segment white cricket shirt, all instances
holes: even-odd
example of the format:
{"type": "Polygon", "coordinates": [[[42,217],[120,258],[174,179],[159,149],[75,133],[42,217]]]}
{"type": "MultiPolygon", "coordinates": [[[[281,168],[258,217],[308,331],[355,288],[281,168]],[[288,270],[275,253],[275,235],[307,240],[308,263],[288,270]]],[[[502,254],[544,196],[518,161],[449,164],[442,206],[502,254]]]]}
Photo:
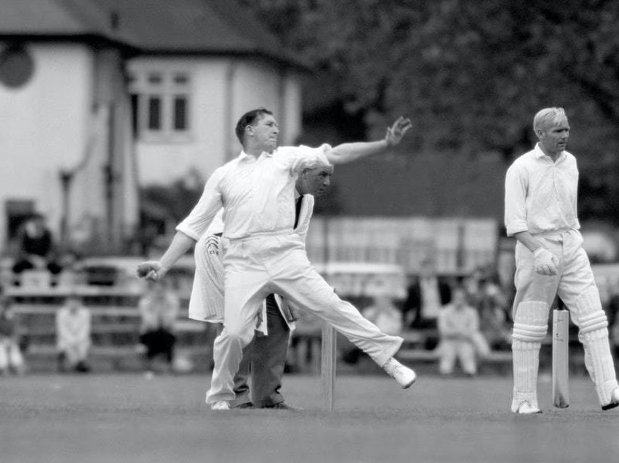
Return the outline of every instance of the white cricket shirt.
{"type": "Polygon", "coordinates": [[[330,145],[325,144],[317,148],[311,148],[306,146],[292,147],[280,147],[272,153],[263,153],[257,157],[242,152],[238,157],[216,170],[207,182],[200,200],[188,216],[175,229],[196,240],[202,236],[219,210],[224,207],[223,219],[224,225],[223,237],[229,239],[238,239],[261,233],[292,231],[294,223],[295,213],[294,200],[296,180],[302,169],[330,165],[326,155],[331,149],[330,145]]]}
{"type": "Polygon", "coordinates": [[[534,235],[552,232],[562,232],[579,229],[580,225],[577,216],[577,191],[579,175],[575,156],[565,151],[559,157],[555,163],[548,155],[545,155],[537,143],[536,148],[516,159],[507,171],[505,185],[505,223],[508,237],[520,232],[527,231],[534,235]]]}

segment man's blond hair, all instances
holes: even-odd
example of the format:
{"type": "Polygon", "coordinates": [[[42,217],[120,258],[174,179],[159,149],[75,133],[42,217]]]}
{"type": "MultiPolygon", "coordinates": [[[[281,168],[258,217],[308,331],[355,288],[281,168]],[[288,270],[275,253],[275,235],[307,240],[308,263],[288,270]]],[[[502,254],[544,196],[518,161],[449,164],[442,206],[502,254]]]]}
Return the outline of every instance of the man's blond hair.
{"type": "Polygon", "coordinates": [[[534,117],[533,126],[535,133],[538,133],[540,131],[544,131],[549,128],[556,125],[568,120],[563,108],[557,107],[551,107],[540,110],[534,117]]]}

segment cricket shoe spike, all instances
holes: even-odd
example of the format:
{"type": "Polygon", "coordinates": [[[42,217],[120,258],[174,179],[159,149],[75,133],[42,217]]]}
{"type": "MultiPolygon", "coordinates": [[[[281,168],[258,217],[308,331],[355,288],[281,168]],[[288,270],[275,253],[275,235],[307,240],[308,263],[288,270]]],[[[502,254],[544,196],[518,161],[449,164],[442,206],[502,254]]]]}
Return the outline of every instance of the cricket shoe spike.
{"type": "Polygon", "coordinates": [[[227,401],[223,400],[222,401],[218,401],[212,404],[211,405],[211,410],[230,410],[230,407],[227,401]]]}
{"type": "Polygon", "coordinates": [[[601,407],[604,411],[612,409],[618,406],[619,406],[619,388],[615,388],[612,393],[610,403],[601,407]]]}
{"type": "Polygon", "coordinates": [[[416,373],[411,369],[403,365],[393,358],[391,358],[382,367],[387,374],[395,379],[400,385],[404,389],[409,388],[416,380],[416,373]]]}
{"type": "Polygon", "coordinates": [[[542,412],[540,409],[535,406],[531,405],[528,401],[524,401],[520,403],[520,404],[517,408],[514,413],[519,414],[541,414],[542,412]]]}

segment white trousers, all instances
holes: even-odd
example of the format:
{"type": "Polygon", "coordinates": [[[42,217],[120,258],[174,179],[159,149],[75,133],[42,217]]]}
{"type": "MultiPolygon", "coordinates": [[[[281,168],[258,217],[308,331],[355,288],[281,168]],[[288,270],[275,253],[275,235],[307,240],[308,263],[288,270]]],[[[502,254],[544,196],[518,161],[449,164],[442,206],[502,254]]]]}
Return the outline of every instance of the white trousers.
{"type": "Polygon", "coordinates": [[[308,311],[325,320],[371,357],[377,363],[382,366],[398,351],[403,341],[401,337],[387,335],[366,319],[349,303],[341,300],[308,261],[302,238],[295,234],[276,234],[272,235],[260,235],[240,240],[231,240],[227,245],[224,256],[225,282],[225,313],[224,328],[214,343],[214,368],[211,385],[206,398],[207,403],[234,399],[234,378],[242,357],[242,350],[253,339],[256,316],[265,297],[271,293],[279,294],[293,302],[299,309],[308,311]]]}
{"type": "Polygon", "coordinates": [[[535,272],[532,253],[519,242],[516,246],[516,272],[515,277],[516,293],[514,303],[514,317],[517,312],[519,304],[523,302],[545,302],[550,308],[557,294],[569,310],[573,320],[578,325],[578,315],[575,311],[579,299],[584,292],[593,290],[597,292],[597,288],[587,255],[579,242],[575,242],[573,237],[565,240],[561,234],[547,237],[536,237],[555,257],[559,262],[557,275],[551,276],[540,275],[535,272]]]}
{"type": "Polygon", "coordinates": [[[439,349],[439,370],[441,374],[449,374],[453,372],[456,360],[459,360],[461,366],[464,372],[471,375],[477,374],[477,365],[475,347],[473,343],[469,340],[451,339],[442,339],[439,349]]]}
{"type": "Polygon", "coordinates": [[[189,302],[188,317],[195,320],[216,323],[222,323],[224,316],[224,286],[223,277],[224,271],[222,259],[221,238],[213,235],[201,237],[195,246],[194,255],[196,267],[191,294],[189,302]]]}
{"type": "Polygon", "coordinates": [[[19,346],[11,339],[0,339],[0,371],[6,370],[10,367],[18,370],[22,368],[24,364],[23,358],[19,346]]]}
{"type": "Polygon", "coordinates": [[[535,406],[537,401],[536,387],[539,364],[539,349],[543,338],[546,334],[549,310],[557,294],[570,312],[571,318],[579,329],[579,339],[584,347],[587,370],[595,384],[600,404],[605,405],[610,402],[613,389],[618,386],[609,344],[606,316],[603,310],[587,254],[581,246],[580,234],[572,232],[563,234],[558,233],[551,236],[537,237],[542,243],[558,260],[557,276],[542,276],[535,272],[532,253],[520,243],[516,246],[516,269],[515,282],[517,290],[514,303],[514,340],[512,348],[514,355],[514,394],[512,408],[518,407],[518,402],[528,400],[535,406]]]}
{"type": "Polygon", "coordinates": [[[68,362],[70,366],[74,366],[83,361],[87,359],[90,346],[90,340],[83,340],[81,341],[76,341],[68,343],[64,343],[62,347],[59,350],[64,353],[68,362]]]}

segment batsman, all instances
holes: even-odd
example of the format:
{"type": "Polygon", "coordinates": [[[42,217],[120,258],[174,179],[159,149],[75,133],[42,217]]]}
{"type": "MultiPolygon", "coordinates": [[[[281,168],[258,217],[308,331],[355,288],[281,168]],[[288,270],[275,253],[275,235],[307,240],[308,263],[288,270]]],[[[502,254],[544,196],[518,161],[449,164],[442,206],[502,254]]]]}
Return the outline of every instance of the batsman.
{"type": "Polygon", "coordinates": [[[534,132],[539,140],[534,149],[518,157],[507,171],[505,185],[505,224],[508,236],[516,237],[516,272],[515,277],[516,293],[513,308],[514,323],[512,338],[514,387],[511,409],[513,413],[526,414],[541,413],[537,397],[537,381],[541,343],[547,334],[549,310],[556,295],[562,300],[579,330],[579,339],[584,348],[586,368],[594,383],[601,408],[607,410],[619,406],[619,389],[609,343],[607,318],[602,306],[587,254],[583,248],[577,211],[577,190],[579,173],[575,156],[566,151],[570,129],[565,111],[561,108],[544,108],[536,114],[533,121],[534,132]]]}

